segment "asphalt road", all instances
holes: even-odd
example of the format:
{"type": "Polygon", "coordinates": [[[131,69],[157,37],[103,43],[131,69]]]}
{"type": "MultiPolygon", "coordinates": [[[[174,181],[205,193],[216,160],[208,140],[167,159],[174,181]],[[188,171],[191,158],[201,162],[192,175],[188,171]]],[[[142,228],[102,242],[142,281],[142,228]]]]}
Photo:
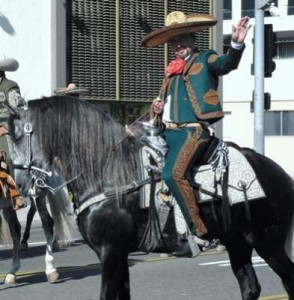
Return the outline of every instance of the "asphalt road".
{"type": "MultiPolygon", "coordinates": [[[[219,253],[212,250],[193,259],[185,258],[163,257],[159,254],[133,253],[130,257],[129,263],[130,267],[131,289],[132,299],[139,300],[177,300],[181,299],[188,300],[216,300],[241,299],[237,282],[232,273],[226,252],[219,253]]],[[[54,284],[49,284],[44,273],[44,257],[45,251],[44,236],[40,227],[32,229],[30,249],[22,253],[22,266],[18,273],[17,283],[13,285],[0,284],[0,298],[7,300],[48,300],[55,299],[86,300],[99,299],[100,279],[101,281],[99,262],[92,250],[80,241],[76,241],[74,245],[54,254],[55,264],[60,274],[58,282],[54,284]]],[[[279,279],[267,265],[259,257],[254,256],[253,260],[262,289],[262,300],[287,299],[279,279]]],[[[5,271],[9,269],[11,254],[11,249],[1,247],[0,252],[0,280],[4,279],[5,271]]]]}

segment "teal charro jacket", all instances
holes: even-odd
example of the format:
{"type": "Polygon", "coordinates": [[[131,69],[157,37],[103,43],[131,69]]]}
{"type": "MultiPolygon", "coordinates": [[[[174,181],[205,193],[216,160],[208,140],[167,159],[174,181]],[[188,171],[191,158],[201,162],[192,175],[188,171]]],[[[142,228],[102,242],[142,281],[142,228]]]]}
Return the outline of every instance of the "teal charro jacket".
{"type": "MultiPolygon", "coordinates": [[[[183,73],[179,75],[173,75],[165,79],[161,89],[159,97],[164,100],[165,104],[169,98],[170,100],[169,106],[170,112],[170,117],[171,121],[177,123],[206,122],[211,124],[224,117],[221,103],[217,94],[218,82],[218,76],[227,74],[238,67],[245,46],[239,50],[230,47],[227,53],[223,55],[219,55],[213,50],[208,50],[194,53],[188,60],[185,66],[183,73]]],[[[167,105],[163,108],[166,109],[167,105]]]]}

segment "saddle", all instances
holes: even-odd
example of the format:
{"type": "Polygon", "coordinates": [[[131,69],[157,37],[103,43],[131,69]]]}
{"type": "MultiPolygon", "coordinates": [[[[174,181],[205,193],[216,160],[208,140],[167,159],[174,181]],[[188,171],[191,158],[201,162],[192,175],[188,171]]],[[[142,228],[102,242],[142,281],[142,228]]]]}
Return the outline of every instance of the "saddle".
{"type": "Polygon", "coordinates": [[[200,166],[196,166],[192,169],[194,186],[196,187],[199,192],[199,202],[211,201],[214,198],[226,198],[231,206],[238,203],[265,197],[264,191],[253,169],[239,147],[231,143],[229,144],[215,137],[212,137],[212,142],[200,166]]]}
{"type": "MultiPolygon", "coordinates": [[[[264,191],[258,180],[256,175],[253,169],[239,147],[231,143],[229,144],[215,137],[211,137],[209,145],[199,165],[192,167],[192,180],[191,184],[199,194],[197,198],[199,203],[221,199],[227,199],[231,206],[238,203],[265,197],[264,191]]],[[[145,145],[141,149],[140,157],[142,166],[142,178],[147,178],[150,167],[160,173],[164,164],[164,158],[160,152],[150,146],[145,145]]],[[[147,208],[149,204],[148,202],[150,190],[150,185],[145,185],[142,189],[141,208],[147,208]]],[[[163,182],[157,182],[157,194],[159,190],[165,192],[167,188],[163,182]]]]}

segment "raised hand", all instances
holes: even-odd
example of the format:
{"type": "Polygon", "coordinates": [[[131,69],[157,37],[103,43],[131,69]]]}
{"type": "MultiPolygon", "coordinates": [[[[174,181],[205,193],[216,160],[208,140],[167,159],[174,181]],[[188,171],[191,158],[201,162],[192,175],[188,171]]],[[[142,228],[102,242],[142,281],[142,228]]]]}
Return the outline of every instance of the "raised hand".
{"type": "Polygon", "coordinates": [[[252,26],[252,24],[249,24],[249,17],[245,16],[246,17],[242,17],[237,24],[238,25],[232,25],[232,41],[236,43],[243,43],[246,37],[249,30],[252,26]]]}

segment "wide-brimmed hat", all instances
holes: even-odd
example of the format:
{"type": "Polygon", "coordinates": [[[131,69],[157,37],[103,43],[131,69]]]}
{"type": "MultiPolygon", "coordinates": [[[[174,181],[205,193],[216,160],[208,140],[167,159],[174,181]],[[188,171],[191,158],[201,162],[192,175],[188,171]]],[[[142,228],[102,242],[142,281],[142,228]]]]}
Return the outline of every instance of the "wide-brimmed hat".
{"type": "Polygon", "coordinates": [[[190,14],[187,15],[180,11],[174,11],[167,15],[165,22],[165,26],[161,28],[155,30],[151,32],[144,37],[142,41],[142,46],[150,48],[163,44],[167,42],[175,36],[187,33],[193,33],[207,29],[213,26],[217,23],[217,19],[211,15],[198,13],[190,14]]]}
{"type": "Polygon", "coordinates": [[[55,89],[54,92],[55,94],[60,95],[83,95],[85,96],[90,94],[90,91],[87,89],[83,87],[80,87],[73,83],[69,83],[67,87],[63,87],[55,89]]]}
{"type": "Polygon", "coordinates": [[[0,60],[0,71],[16,71],[18,69],[19,65],[18,61],[12,58],[7,58],[0,60]]]}

